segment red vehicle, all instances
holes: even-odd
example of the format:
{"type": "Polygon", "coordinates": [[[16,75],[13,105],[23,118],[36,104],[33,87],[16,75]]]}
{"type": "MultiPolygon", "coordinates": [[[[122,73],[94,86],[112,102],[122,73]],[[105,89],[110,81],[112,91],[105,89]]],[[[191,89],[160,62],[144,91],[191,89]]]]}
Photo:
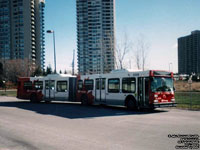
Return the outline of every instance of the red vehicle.
{"type": "Polygon", "coordinates": [[[114,71],[108,74],[84,75],[79,77],[78,82],[77,99],[83,103],[81,104],[97,104],[120,105],[125,106],[130,109],[145,108],[149,108],[153,109],[159,107],[168,107],[175,106],[174,90],[173,79],[173,73],[164,71],[153,71],[155,70],[133,72],[125,70],[117,70],[119,71],[114,71]]]}
{"type": "Polygon", "coordinates": [[[21,77],[19,78],[18,79],[17,94],[17,98],[24,99],[30,99],[32,102],[38,100],[36,101],[41,101],[42,97],[43,99],[42,91],[42,87],[43,85],[41,84],[42,80],[41,82],[42,77],[21,77]]]}

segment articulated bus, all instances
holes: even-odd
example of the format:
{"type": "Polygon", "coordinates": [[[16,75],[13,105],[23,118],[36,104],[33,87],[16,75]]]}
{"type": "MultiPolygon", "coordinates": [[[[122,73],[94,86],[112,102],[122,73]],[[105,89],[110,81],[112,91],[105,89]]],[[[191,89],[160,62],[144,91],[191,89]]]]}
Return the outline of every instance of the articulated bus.
{"type": "Polygon", "coordinates": [[[173,74],[172,72],[151,70],[145,71],[139,71],[135,72],[126,70],[115,70],[110,73],[106,74],[82,75],[77,76],[52,74],[45,77],[18,78],[18,85],[17,98],[28,99],[32,102],[48,101],[69,101],[80,102],[84,105],[98,104],[115,105],[125,106],[130,109],[148,108],[153,109],[159,107],[171,107],[176,105],[174,95],[173,74]]]}
{"type": "Polygon", "coordinates": [[[25,99],[29,99],[32,102],[39,102],[45,100],[43,101],[49,102],[53,100],[54,101],[75,101],[76,99],[76,76],[68,75],[51,74],[45,77],[29,77],[31,78],[26,77],[18,78],[18,83],[17,98],[25,99]]]}
{"type": "Polygon", "coordinates": [[[78,77],[77,86],[77,100],[82,102],[82,104],[98,104],[117,105],[121,105],[125,106],[130,109],[147,108],[153,109],[159,107],[170,107],[175,106],[174,90],[173,81],[173,73],[164,71],[156,71],[152,70],[144,71],[133,72],[125,70],[116,70],[108,74],[90,75],[85,75],[78,77]]]}

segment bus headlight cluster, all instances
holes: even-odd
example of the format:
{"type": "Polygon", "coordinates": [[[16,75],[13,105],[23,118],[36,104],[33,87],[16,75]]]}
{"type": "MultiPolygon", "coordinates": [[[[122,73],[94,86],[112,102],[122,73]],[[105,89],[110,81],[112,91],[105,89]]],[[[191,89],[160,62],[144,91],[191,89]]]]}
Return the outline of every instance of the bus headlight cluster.
{"type": "Polygon", "coordinates": [[[155,98],[159,97],[157,96],[159,95],[154,95],[155,98]]]}
{"type": "Polygon", "coordinates": [[[154,103],[158,103],[158,100],[154,100],[154,103]]]}
{"type": "Polygon", "coordinates": [[[175,99],[171,99],[171,102],[175,102],[175,99]]]}

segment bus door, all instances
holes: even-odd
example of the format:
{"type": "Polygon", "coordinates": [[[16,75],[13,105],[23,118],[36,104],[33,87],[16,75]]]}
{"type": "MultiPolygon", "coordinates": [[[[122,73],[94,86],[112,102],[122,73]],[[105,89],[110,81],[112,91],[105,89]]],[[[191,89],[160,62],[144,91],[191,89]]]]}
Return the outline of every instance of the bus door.
{"type": "Polygon", "coordinates": [[[106,82],[105,78],[97,78],[95,82],[96,82],[95,93],[95,100],[98,102],[106,102],[106,93],[105,84],[106,84],[105,80],[106,82]]]}
{"type": "Polygon", "coordinates": [[[144,78],[146,77],[139,77],[138,80],[138,102],[141,108],[142,107],[148,107],[149,105],[149,79],[148,77],[144,78]]]}
{"type": "Polygon", "coordinates": [[[55,92],[55,99],[57,100],[64,101],[68,100],[69,93],[68,86],[68,81],[66,80],[62,80],[64,81],[57,81],[56,84],[56,90],[54,90],[55,92]]]}
{"type": "Polygon", "coordinates": [[[55,97],[55,81],[53,80],[45,80],[45,98],[48,99],[54,99],[55,97]]]}

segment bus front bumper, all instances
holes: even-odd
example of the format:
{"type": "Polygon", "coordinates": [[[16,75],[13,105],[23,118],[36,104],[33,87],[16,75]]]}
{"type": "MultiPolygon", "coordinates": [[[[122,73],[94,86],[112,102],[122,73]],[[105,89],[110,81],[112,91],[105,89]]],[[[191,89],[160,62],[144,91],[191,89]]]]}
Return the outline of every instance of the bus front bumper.
{"type": "Polygon", "coordinates": [[[176,104],[178,103],[169,102],[167,103],[153,103],[153,107],[155,108],[168,107],[176,107],[176,104]]]}

